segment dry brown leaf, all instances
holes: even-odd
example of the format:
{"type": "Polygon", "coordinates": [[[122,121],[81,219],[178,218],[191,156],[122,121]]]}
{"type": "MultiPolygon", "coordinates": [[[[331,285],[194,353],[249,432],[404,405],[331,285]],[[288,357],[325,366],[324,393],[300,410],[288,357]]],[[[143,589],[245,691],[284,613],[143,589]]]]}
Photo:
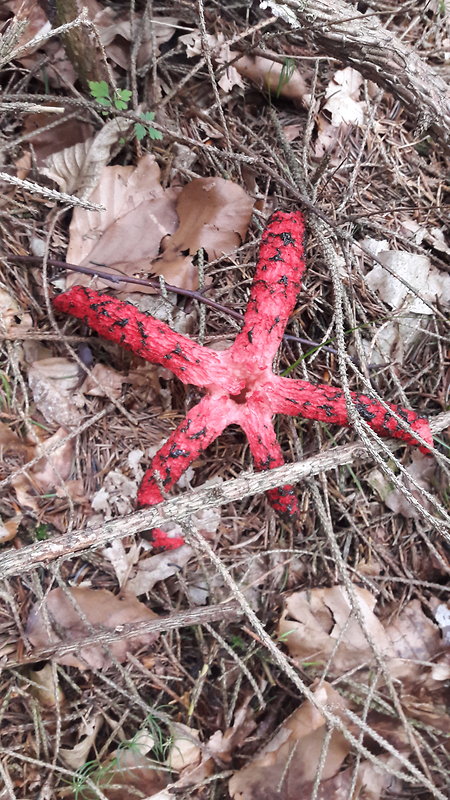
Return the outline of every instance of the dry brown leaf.
{"type": "MultiPolygon", "coordinates": [[[[394,488],[381,470],[376,468],[369,473],[367,477],[368,482],[376,491],[387,507],[395,513],[399,513],[406,518],[420,518],[420,513],[411,503],[400,489],[394,488]]],[[[410,461],[406,468],[406,473],[414,479],[415,483],[429,491],[431,482],[436,471],[433,460],[418,451],[411,454],[410,461]]],[[[407,476],[402,474],[399,479],[426,510],[432,511],[431,502],[424,498],[421,492],[408,480],[407,476]]]]}
{"type": "MultiPolygon", "coordinates": [[[[197,754],[194,741],[190,749],[186,743],[182,758],[178,762],[181,772],[179,779],[167,789],[173,793],[167,796],[168,800],[179,790],[186,786],[198,784],[213,774],[216,769],[216,758],[225,763],[230,763],[234,750],[240,747],[246,742],[248,737],[256,727],[253,712],[249,704],[252,699],[250,694],[236,711],[232,726],[224,732],[216,730],[197,754]]],[[[193,729],[186,729],[185,739],[189,733],[192,740],[193,729]]],[[[172,757],[173,746],[169,755],[168,764],[172,757]]],[[[177,724],[176,729],[180,728],[177,724]]]]}
{"type": "Polygon", "coordinates": [[[432,605],[433,615],[441,631],[442,642],[445,647],[450,647],[450,605],[440,601],[436,598],[432,598],[432,605]]]}
{"type": "MultiPolygon", "coordinates": [[[[322,782],[318,787],[317,800],[373,800],[379,800],[392,795],[386,793],[389,789],[395,795],[400,792],[403,785],[394,775],[401,767],[401,762],[393,755],[380,753],[377,757],[377,765],[366,759],[354,763],[331,778],[322,782]]],[[[366,720],[368,728],[385,739],[397,750],[407,758],[410,754],[410,741],[403,725],[398,719],[374,712],[370,712],[366,720]]],[[[363,742],[371,751],[373,747],[373,739],[368,735],[363,738],[363,742]]],[[[350,722],[349,729],[353,727],[350,722]]]]}
{"type": "MultiPolygon", "coordinates": [[[[366,663],[371,663],[373,659],[372,651],[362,630],[352,611],[350,603],[342,586],[293,593],[288,599],[279,624],[278,632],[286,644],[291,655],[300,662],[313,662],[323,666],[335,647],[337,639],[342,638],[334,654],[329,673],[335,675],[366,663]]],[[[376,602],[375,597],[367,590],[354,586],[353,588],[358,601],[360,612],[366,628],[382,652],[388,648],[389,642],[382,625],[373,612],[376,602]]]]}
{"type": "MultiPolygon", "coordinates": [[[[369,668],[374,662],[375,657],[351,608],[343,587],[337,586],[328,589],[316,589],[295,593],[288,598],[278,629],[292,657],[302,664],[308,663],[321,668],[333,652],[332,660],[328,668],[329,675],[336,676],[354,668],[369,668]],[[338,638],[341,642],[336,648],[338,638]]],[[[392,678],[402,679],[404,687],[424,685],[431,691],[439,689],[448,676],[445,660],[443,643],[438,625],[426,616],[419,601],[413,600],[401,610],[389,624],[383,624],[374,614],[376,599],[367,590],[354,586],[365,630],[369,632],[392,678]]]]}
{"type": "MultiPolygon", "coordinates": [[[[386,633],[390,642],[390,651],[389,670],[393,677],[403,680],[404,685],[410,685],[418,682],[426,684],[427,688],[431,689],[445,681],[445,676],[433,678],[430,672],[430,668],[425,667],[422,662],[432,662],[437,655],[445,650],[439,628],[424,612],[419,599],[414,599],[403,608],[400,612],[386,627],[386,633]]],[[[450,665],[450,654],[447,649],[447,666],[450,665]]]]}
{"type": "Polygon", "coordinates": [[[162,255],[153,262],[152,267],[155,272],[162,275],[169,283],[191,289],[196,289],[198,285],[197,271],[192,262],[200,247],[205,250],[210,261],[238,248],[245,237],[251,217],[253,201],[239,185],[222,178],[199,178],[192,181],[183,188],[177,200],[177,211],[180,223],[174,234],[166,238],[162,243],[162,255]]]}
{"type": "MultiPolygon", "coordinates": [[[[52,644],[81,640],[95,631],[113,630],[119,626],[142,621],[157,619],[157,615],[134,597],[126,596],[121,599],[109,591],[84,588],[70,588],[65,592],[58,588],[49,592],[44,601],[49,620],[57,626],[48,632],[41,601],[32,606],[26,628],[27,637],[35,648],[45,648],[52,644]],[[70,597],[89,623],[85,623],[71,601],[70,597]]],[[[76,652],[54,657],[58,663],[76,667],[83,671],[88,668],[101,669],[110,664],[110,655],[99,645],[80,646],[76,652]]],[[[128,652],[133,652],[142,647],[149,647],[157,638],[159,634],[143,633],[138,636],[123,639],[110,643],[108,647],[114,657],[120,662],[125,661],[128,652]]]]}
{"type": "Polygon", "coordinates": [[[117,577],[121,590],[126,583],[133,566],[139,558],[139,545],[134,543],[126,550],[121,539],[115,539],[102,549],[102,554],[111,562],[117,577]]]}
{"type": "Polygon", "coordinates": [[[64,764],[66,766],[73,770],[81,768],[86,762],[90,750],[95,743],[98,734],[103,724],[103,715],[99,712],[91,714],[91,716],[82,720],[78,728],[76,735],[77,742],[72,748],[59,748],[59,756],[64,764]]]}
{"type": "Polygon", "coordinates": [[[434,303],[437,297],[444,306],[450,306],[450,276],[443,271],[433,266],[429,257],[424,255],[398,250],[390,250],[387,240],[376,240],[369,237],[363,240],[363,244],[374,254],[381,263],[374,266],[365,276],[366,284],[385,302],[392,308],[412,315],[417,314],[433,315],[433,311],[421,298],[430,303],[434,303]],[[419,296],[411,292],[401,279],[405,280],[415,289],[419,296]],[[390,269],[394,274],[385,270],[384,266],[390,269]]]}
{"type": "Polygon", "coordinates": [[[20,442],[16,445],[16,453],[21,447],[25,456],[24,465],[37,456],[43,456],[34,466],[13,478],[11,482],[16,494],[19,506],[29,508],[38,511],[39,505],[38,501],[39,495],[57,489],[64,490],[64,497],[68,492],[74,500],[76,495],[70,492],[70,484],[64,483],[70,475],[73,463],[74,445],[72,440],[66,441],[52,453],[47,452],[55,443],[63,440],[67,435],[67,430],[59,428],[53,435],[32,445],[26,445],[20,442]]]}
{"type": "Polygon", "coordinates": [[[141,36],[139,48],[136,57],[137,68],[143,67],[154,54],[155,48],[170,40],[175,33],[178,21],[176,17],[158,16],[152,14],[146,25],[141,15],[135,14],[133,34],[129,14],[122,12],[120,5],[117,10],[113,5],[104,6],[95,0],[85,0],[84,4],[88,7],[89,17],[93,20],[109,59],[126,71],[129,67],[132,45],[136,43],[136,38],[138,29],[141,36]]]}
{"type": "Polygon", "coordinates": [[[198,744],[199,738],[199,731],[181,723],[177,723],[172,732],[172,744],[167,759],[167,765],[173,770],[179,772],[184,769],[193,767],[197,765],[201,758],[201,749],[198,744]]]}
{"type": "MultiPolygon", "coordinates": [[[[223,66],[223,71],[219,79],[218,84],[225,93],[229,93],[234,86],[245,87],[242,77],[248,79],[259,89],[276,96],[281,96],[291,100],[297,105],[301,105],[307,92],[306,82],[298,69],[294,68],[291,74],[287,74],[285,65],[266,57],[249,55],[240,55],[239,51],[232,50],[221,31],[215,35],[207,33],[204,38],[215,62],[223,66]]],[[[187,58],[203,54],[203,37],[197,29],[178,38],[185,45],[187,58]]]]}
{"type": "MultiPolygon", "coordinates": [[[[174,550],[161,553],[140,560],[132,572],[126,588],[137,596],[149,592],[156,583],[178,573],[188,562],[193,554],[193,549],[186,544],[174,550]]],[[[211,507],[194,512],[190,518],[197,530],[207,539],[211,540],[216,532],[220,523],[221,517],[220,508],[211,507]]],[[[194,585],[185,577],[188,594],[192,602],[199,605],[206,602],[209,591],[208,587],[203,588],[196,585],[201,578],[196,570],[194,585]],[[198,594],[193,590],[198,588],[198,594]]],[[[174,522],[168,522],[161,526],[165,532],[174,536],[183,536],[183,531],[180,525],[174,522]]],[[[204,485],[213,485],[221,482],[216,479],[208,480],[204,485]]]]}
{"type": "MultiPolygon", "coordinates": [[[[45,54],[46,60],[45,76],[49,84],[58,87],[62,85],[66,88],[76,82],[76,75],[61,43],[53,38],[31,46],[17,59],[22,66],[39,76],[40,70],[36,69],[38,63],[42,58],[42,50],[45,54]]],[[[21,48],[35,38],[48,33],[52,27],[40,4],[34,0],[6,0],[6,3],[2,3],[2,11],[5,4],[15,15],[15,21],[26,22],[27,24],[16,44],[15,48],[21,48]]],[[[7,52],[5,60],[10,60],[13,54],[7,52]]]]}
{"type": "Polygon", "coordinates": [[[81,387],[80,392],[87,395],[100,397],[119,398],[122,391],[122,384],[127,381],[126,377],[114,369],[98,362],[91,370],[81,387]]]}
{"type": "Polygon", "coordinates": [[[41,443],[36,446],[36,455],[42,454],[42,459],[37,462],[28,473],[34,486],[42,492],[46,492],[58,486],[68,478],[72,470],[74,454],[74,442],[72,438],[64,442],[62,440],[67,436],[67,430],[63,428],[59,428],[54,434],[41,443]],[[62,442],[61,446],[51,453],[47,452],[58,440],[62,442]]]}
{"type": "MultiPolygon", "coordinates": [[[[104,763],[98,775],[94,772],[89,775],[91,779],[108,800],[132,800],[142,798],[142,800],[160,800],[161,794],[168,782],[168,772],[158,768],[158,764],[137,751],[135,744],[129,749],[123,748],[117,751],[115,756],[108,762],[104,763]]],[[[87,800],[97,800],[98,794],[88,789],[83,789],[83,797],[87,800]]]]}
{"type": "Polygon", "coordinates": [[[350,66],[336,72],[333,77],[325,92],[326,101],[321,112],[317,118],[317,122],[319,131],[314,152],[317,157],[322,157],[324,153],[331,150],[341,136],[348,132],[351,125],[362,126],[364,122],[364,102],[359,100],[360,90],[363,79],[359,72],[350,66]],[[323,112],[327,112],[326,116],[323,112]]]}
{"type": "Polygon", "coordinates": [[[23,346],[24,361],[28,367],[36,361],[44,360],[44,359],[52,357],[52,350],[34,339],[28,339],[24,341],[23,346]]]}
{"type": "Polygon", "coordinates": [[[51,663],[45,663],[41,669],[28,669],[28,677],[32,682],[30,686],[30,693],[38,702],[42,706],[46,708],[53,708],[62,704],[64,700],[64,694],[59,682],[57,674],[51,663]]]}
{"type": "MultiPolygon", "coordinates": [[[[124,16],[118,15],[109,7],[96,17],[96,25],[100,33],[100,37],[109,58],[125,70],[129,69],[131,46],[134,42],[129,15],[124,16]]],[[[136,64],[138,68],[143,67],[154,56],[155,44],[159,52],[159,47],[170,40],[176,31],[178,21],[177,17],[159,16],[151,14],[151,24],[144,26],[140,43],[136,58],[136,64]]],[[[137,17],[135,21],[135,31],[143,26],[142,18],[137,17]]]]}
{"type": "MultiPolygon", "coordinates": [[[[225,93],[229,93],[235,85],[244,88],[244,83],[235,66],[228,63],[238,54],[232,53],[223,33],[219,31],[217,35],[207,34],[204,38],[205,44],[209,49],[215,62],[224,66],[218,81],[218,84],[225,93]]],[[[197,28],[194,30],[179,37],[178,41],[186,47],[186,54],[188,58],[195,57],[203,54],[203,47],[202,36],[197,28]]]]}
{"type": "Polygon", "coordinates": [[[298,138],[303,130],[303,126],[299,124],[291,124],[283,126],[283,132],[285,137],[288,142],[291,142],[298,138]]]}
{"type": "Polygon", "coordinates": [[[5,521],[0,518],[0,544],[3,544],[14,539],[17,534],[20,525],[23,519],[23,515],[19,514],[5,521]]]}
{"type": "Polygon", "coordinates": [[[22,510],[29,509],[38,512],[39,508],[38,498],[33,490],[32,486],[27,478],[25,474],[20,474],[11,480],[11,484],[15,492],[18,504],[22,510]]]}
{"type": "MultiPolygon", "coordinates": [[[[310,702],[306,701],[284,722],[276,734],[256,757],[248,765],[233,776],[229,783],[229,791],[233,800],[296,800],[309,796],[321,757],[324,738],[327,734],[326,720],[310,702]]],[[[323,782],[333,778],[338,772],[350,749],[349,745],[341,733],[333,730],[324,760],[321,776],[323,782]]],[[[323,682],[314,691],[315,698],[320,704],[338,716],[342,716],[347,703],[327,682],[323,682]]]]}
{"type": "MultiPolygon", "coordinates": [[[[171,795],[165,795],[164,788],[168,782],[168,771],[161,768],[160,764],[149,758],[146,754],[155,746],[155,741],[147,729],[140,729],[131,740],[124,740],[120,746],[103,762],[99,766],[98,770],[88,773],[91,781],[108,800],[124,800],[142,798],[146,800],[171,800],[171,795]]],[[[83,800],[97,800],[97,793],[87,785],[83,790],[83,800]]],[[[103,717],[117,730],[117,723],[103,713],[103,717]]]]}
{"type": "Polygon", "coordinates": [[[353,765],[339,773],[332,779],[323,783],[317,795],[317,800],[357,800],[378,800],[382,797],[394,797],[401,792],[404,784],[391,773],[400,770],[400,761],[391,755],[379,755],[377,760],[385,766],[374,764],[367,760],[362,761],[357,768],[356,782],[354,774],[356,769],[353,765]]]}
{"type": "Polygon", "coordinates": [[[364,120],[364,103],[359,100],[360,90],[363,80],[362,76],[358,71],[351,67],[347,67],[335,73],[331,82],[325,92],[326,102],[323,109],[328,111],[331,115],[331,124],[336,127],[345,124],[351,123],[357,125],[362,125],[364,120]]]}
{"type": "Polygon", "coordinates": [[[29,446],[23,442],[15,432],[7,424],[0,421],[0,456],[2,457],[9,453],[15,453],[28,450],[29,446]]]}
{"type": "Polygon", "coordinates": [[[88,505],[88,500],[84,486],[83,481],[80,477],[79,479],[73,479],[67,480],[61,485],[55,485],[55,493],[57,497],[63,497],[65,498],[70,497],[73,503],[81,505],[88,505]]]}
{"type": "Polygon", "coordinates": [[[20,180],[26,179],[31,169],[32,163],[31,152],[26,152],[20,157],[14,160],[14,164],[16,171],[16,177],[20,180]]]}
{"type": "MultiPolygon", "coordinates": [[[[402,694],[402,705],[407,715],[421,721],[431,728],[443,732],[447,737],[450,736],[450,718],[448,706],[448,699],[447,695],[448,691],[447,685],[443,683],[443,693],[442,702],[438,702],[434,694],[427,696],[422,700],[415,695],[402,694]]],[[[450,676],[447,671],[447,676],[446,680],[448,681],[450,676]]]]}
{"type": "Polygon", "coordinates": [[[208,748],[219,756],[224,762],[231,762],[231,757],[235,749],[240,747],[246,743],[248,736],[256,729],[255,715],[250,703],[253,697],[248,695],[236,711],[234,717],[232,726],[226,730],[222,735],[220,731],[216,732],[208,743],[208,748]],[[215,743],[212,742],[213,737],[217,737],[215,743]],[[216,736],[220,732],[220,738],[216,736]]]}
{"type": "Polygon", "coordinates": [[[131,125],[128,120],[116,118],[105,122],[101,129],[94,137],[53,153],[45,159],[45,166],[40,168],[40,172],[57,184],[61,191],[86,198],[97,185],[101,172],[109,160],[112,148],[131,125]]]}
{"type": "Polygon", "coordinates": [[[91,504],[94,511],[102,513],[105,519],[110,519],[115,516],[123,516],[132,512],[134,508],[134,502],[137,493],[138,483],[136,479],[131,479],[118,470],[112,470],[104,477],[102,487],[93,495],[91,504]]]}
{"type": "MultiPolygon", "coordinates": [[[[152,156],[146,154],[135,167],[104,167],[97,189],[91,194],[90,201],[105,205],[106,212],[93,212],[75,208],[70,230],[70,239],[67,261],[83,265],[102,264],[102,272],[146,278],[151,273],[161,274],[169,283],[185,288],[194,289],[199,285],[197,271],[192,262],[200,248],[204,248],[210,260],[231,252],[240,245],[247,231],[253,205],[252,201],[242,188],[233,182],[218,178],[196,179],[182,189],[163,189],[160,184],[160,170],[152,156]]],[[[91,283],[90,276],[72,275],[67,278],[67,286],[91,283]]],[[[120,285],[121,294],[136,292],[136,286],[125,282],[120,285]]],[[[92,283],[97,288],[103,288],[108,282],[97,279],[92,283]]],[[[153,293],[152,287],[139,287],[140,292],[153,293]]]]}
{"type": "Polygon", "coordinates": [[[146,593],[150,591],[156,583],[178,573],[188,562],[193,554],[192,548],[187,545],[183,545],[175,550],[168,551],[151,556],[149,558],[141,560],[133,572],[133,576],[127,583],[127,589],[138,596],[146,593]]]}
{"type": "MultiPolygon", "coordinates": [[[[33,163],[39,166],[43,165],[45,159],[56,152],[63,152],[67,149],[79,143],[84,142],[92,137],[94,133],[94,127],[88,122],[74,118],[67,119],[68,115],[73,113],[73,108],[68,106],[63,114],[47,113],[30,113],[25,116],[23,130],[26,135],[31,137],[34,158],[33,163]],[[49,130],[41,130],[50,124],[55,122],[59,124],[49,130]]],[[[62,101],[57,107],[65,106],[62,101]]],[[[55,105],[49,102],[45,105],[55,105]]]]}
{"type": "MultiPolygon", "coordinates": [[[[16,45],[17,48],[21,48],[34,38],[50,31],[51,26],[41,6],[33,0],[6,0],[6,2],[2,3],[3,9],[9,9],[14,15],[18,22],[25,22],[26,25],[16,45]]],[[[33,52],[39,47],[37,46],[28,50],[29,54],[33,52]]]]}
{"type": "MultiPolygon", "coordinates": [[[[158,255],[161,239],[176,229],[178,222],[175,206],[176,190],[164,190],[160,184],[160,170],[152,155],[147,154],[140,159],[136,167],[104,167],[97,186],[90,196],[90,200],[105,207],[105,212],[89,211],[79,208],[75,208],[70,227],[70,238],[67,256],[68,263],[92,266],[92,262],[108,265],[101,268],[102,272],[148,278],[153,259],[158,255]]],[[[89,276],[71,274],[67,279],[67,288],[73,285],[92,285],[98,289],[109,287],[111,283],[97,279],[93,282],[89,276]]],[[[136,291],[136,285],[123,283],[120,292],[125,293],[136,291]]]]}
{"type": "Polygon", "coordinates": [[[0,288],[0,330],[7,334],[30,331],[33,326],[32,319],[30,315],[22,310],[16,299],[5,290],[0,288]]]}
{"type": "Polygon", "coordinates": [[[84,401],[75,391],[79,383],[79,368],[77,364],[61,357],[55,357],[38,361],[32,364],[28,372],[28,381],[36,406],[48,423],[61,425],[70,429],[80,423],[81,415],[76,401],[78,396],[79,406],[84,401]]]}
{"type": "Polygon", "coordinates": [[[432,310],[423,300],[433,304],[437,297],[442,305],[450,306],[450,276],[432,266],[429,256],[404,251],[390,250],[388,240],[377,240],[367,236],[363,241],[364,247],[382,263],[376,264],[364,277],[366,283],[381,299],[397,312],[401,312],[379,326],[370,343],[366,342],[365,347],[369,361],[380,363],[392,359],[401,363],[413,345],[422,335],[420,331],[421,321],[419,315],[432,315],[432,310]],[[400,279],[406,280],[418,292],[418,296],[412,293],[400,279]],[[387,271],[382,264],[393,271],[394,275],[387,271]],[[399,279],[393,276],[398,275],[399,279]]]}
{"type": "MultiPolygon", "coordinates": [[[[160,370],[165,369],[148,363],[147,361],[142,361],[129,371],[127,377],[127,381],[134,390],[138,391],[142,402],[149,406],[152,405],[162,405],[164,410],[171,409],[171,390],[167,390],[161,387],[160,376],[160,370]]],[[[169,374],[168,378],[174,377],[169,374]]]]}

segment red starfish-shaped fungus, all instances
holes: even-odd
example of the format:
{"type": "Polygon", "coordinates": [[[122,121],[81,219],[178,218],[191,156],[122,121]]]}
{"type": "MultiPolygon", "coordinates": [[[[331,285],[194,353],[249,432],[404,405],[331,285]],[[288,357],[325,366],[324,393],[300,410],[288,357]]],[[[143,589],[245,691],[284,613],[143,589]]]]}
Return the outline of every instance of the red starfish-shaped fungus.
{"type": "MultiPolygon", "coordinates": [[[[77,285],[54,300],[55,308],[78,317],[107,339],[114,341],[150,362],[168,367],[184,384],[192,384],[204,390],[205,396],[191,410],[154,457],[138,491],[138,501],[141,506],[157,504],[164,499],[154,475],[166,491],[172,487],[191,463],[231,424],[238,424],[246,433],[256,470],[270,469],[285,463],[272,423],[273,414],[281,413],[345,426],[349,424],[345,400],[342,390],[326,385],[314,385],[303,380],[284,378],[273,374],[272,363],[295,303],[304,269],[304,220],[301,212],[287,213],[277,211],[272,216],[262,238],[260,252],[242,329],[228,350],[217,352],[197,344],[131,304],[77,285]]],[[[369,426],[380,435],[396,437],[409,444],[419,444],[414,436],[402,428],[391,413],[369,395],[353,392],[352,397],[356,409],[369,426]]],[[[292,516],[299,510],[292,485],[267,492],[269,500],[276,510],[292,516]]],[[[395,405],[389,405],[425,442],[433,443],[428,421],[414,412],[395,405]]],[[[176,547],[183,543],[180,538],[171,538],[161,530],[155,529],[152,534],[155,546],[176,547]]]]}

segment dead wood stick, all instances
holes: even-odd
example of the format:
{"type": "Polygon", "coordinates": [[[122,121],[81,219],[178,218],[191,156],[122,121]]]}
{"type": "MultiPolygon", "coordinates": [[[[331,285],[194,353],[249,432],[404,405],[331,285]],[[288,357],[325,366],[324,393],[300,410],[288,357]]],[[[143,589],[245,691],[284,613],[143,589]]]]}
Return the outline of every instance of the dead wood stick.
{"type": "Polygon", "coordinates": [[[244,614],[235,600],[224,603],[202,608],[196,608],[163,616],[158,619],[120,625],[110,630],[102,630],[94,634],[90,634],[80,639],[67,642],[59,642],[44,648],[34,650],[19,660],[9,660],[1,665],[2,669],[15,667],[30,663],[34,663],[52,658],[59,658],[67,654],[88,646],[101,644],[106,645],[122,639],[128,639],[145,634],[158,633],[194,625],[200,625],[212,622],[239,618],[244,614]]]}
{"type": "Polygon", "coordinates": [[[364,15],[342,0],[281,0],[269,0],[270,10],[278,16],[303,29],[304,36],[324,54],[335,57],[357,69],[362,75],[386,89],[401,101],[408,113],[416,117],[419,131],[424,132],[429,128],[435,132],[443,144],[450,145],[450,98],[445,80],[407,45],[393,33],[382,26],[374,15],[364,15]]]}

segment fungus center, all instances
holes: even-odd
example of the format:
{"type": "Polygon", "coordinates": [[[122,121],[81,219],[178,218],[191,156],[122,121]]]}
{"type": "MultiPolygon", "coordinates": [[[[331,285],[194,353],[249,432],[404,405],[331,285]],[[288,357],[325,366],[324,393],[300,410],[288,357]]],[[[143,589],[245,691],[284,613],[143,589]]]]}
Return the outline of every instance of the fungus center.
{"type": "Polygon", "coordinates": [[[235,394],[230,394],[230,398],[237,404],[245,404],[247,401],[248,395],[251,390],[251,388],[248,384],[243,387],[239,393],[235,394]]]}

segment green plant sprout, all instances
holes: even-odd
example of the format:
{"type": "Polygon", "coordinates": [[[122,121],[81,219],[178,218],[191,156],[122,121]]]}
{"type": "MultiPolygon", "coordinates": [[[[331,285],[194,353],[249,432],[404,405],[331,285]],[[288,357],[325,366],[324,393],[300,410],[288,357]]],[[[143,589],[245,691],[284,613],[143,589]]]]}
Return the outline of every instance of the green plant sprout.
{"type": "Polygon", "coordinates": [[[231,647],[235,650],[240,650],[244,651],[247,649],[247,645],[244,639],[238,635],[231,635],[230,639],[230,643],[231,647]]]}
{"type": "MultiPolygon", "coordinates": [[[[160,719],[151,712],[150,711],[144,721],[144,725],[148,730],[154,741],[154,745],[152,749],[155,756],[156,760],[164,761],[173,742],[173,735],[169,733],[167,735],[163,730],[160,719]]],[[[155,710],[160,713],[165,706],[162,706],[155,710]]]]}
{"type": "MultiPolygon", "coordinates": [[[[101,105],[105,108],[103,114],[107,115],[107,110],[127,110],[132,94],[131,90],[123,89],[118,89],[111,93],[108,84],[104,81],[89,81],[89,87],[92,97],[101,105]]],[[[153,140],[161,140],[163,137],[162,133],[154,128],[150,123],[154,121],[155,116],[155,112],[146,112],[141,115],[142,122],[135,122],[134,129],[135,138],[140,142],[147,136],[153,140]]]]}
{"type": "MultiPolygon", "coordinates": [[[[154,128],[150,125],[146,125],[138,122],[134,126],[134,130],[137,141],[141,141],[147,135],[153,140],[161,140],[163,137],[162,133],[154,128]]],[[[155,112],[146,112],[141,115],[142,119],[148,122],[152,122],[155,117],[155,112]]]]}
{"type": "MultiPolygon", "coordinates": [[[[121,771],[127,772],[133,769],[132,765],[121,763],[124,751],[133,752],[137,755],[140,755],[139,736],[139,731],[134,737],[119,743],[116,753],[110,760],[103,764],[96,759],[87,762],[76,770],[71,782],[71,787],[75,800],[93,800],[92,788],[98,787],[103,792],[119,776],[121,771]]],[[[166,758],[167,751],[171,745],[171,741],[164,742],[159,752],[160,742],[155,741],[154,751],[158,751],[161,757],[161,761],[166,758]]],[[[158,728],[151,726],[148,717],[145,724],[151,729],[151,736],[158,728]]],[[[156,759],[153,763],[155,767],[161,768],[161,764],[156,759]]],[[[159,727],[160,739],[163,740],[163,733],[159,727]]],[[[152,716],[152,722],[157,723],[152,716]]],[[[149,765],[153,762],[149,760],[149,765]]]]}
{"type": "Polygon", "coordinates": [[[43,541],[49,538],[48,525],[41,523],[36,527],[35,532],[35,537],[36,541],[43,541]]]}
{"type": "Polygon", "coordinates": [[[100,104],[106,108],[110,108],[114,107],[118,110],[126,110],[132,94],[130,90],[122,89],[115,90],[113,97],[111,99],[110,90],[106,81],[89,81],[89,87],[92,97],[100,104]]]}
{"type": "Polygon", "coordinates": [[[288,636],[295,632],[296,632],[296,628],[285,631],[278,635],[276,640],[280,643],[284,643],[287,640],[288,636]]]}
{"type": "Polygon", "coordinates": [[[278,99],[284,87],[288,84],[292,77],[296,68],[296,63],[294,59],[286,57],[283,62],[282,68],[280,74],[278,84],[276,91],[276,98],[278,99]]]}
{"type": "MultiPolygon", "coordinates": [[[[109,783],[110,783],[113,777],[112,772],[114,766],[112,762],[105,767],[101,766],[98,760],[93,760],[87,762],[77,769],[71,782],[71,786],[74,797],[74,800],[84,800],[87,796],[87,790],[94,788],[101,783],[104,787],[106,782],[104,778],[108,778],[108,773],[112,774],[109,783]]],[[[90,796],[92,798],[92,790],[90,796]]]]}

